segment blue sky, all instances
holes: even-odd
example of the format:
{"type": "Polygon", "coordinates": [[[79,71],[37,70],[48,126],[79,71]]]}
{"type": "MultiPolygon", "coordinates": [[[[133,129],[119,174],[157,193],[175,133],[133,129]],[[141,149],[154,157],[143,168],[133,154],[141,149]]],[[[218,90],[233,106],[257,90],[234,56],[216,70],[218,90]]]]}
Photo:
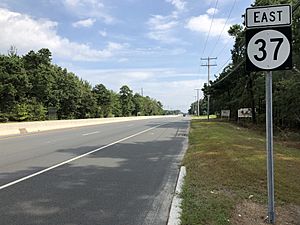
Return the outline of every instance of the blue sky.
{"type": "Polygon", "coordinates": [[[140,92],[143,87],[144,95],[148,95],[161,101],[166,109],[180,109],[186,112],[196,95],[195,88],[202,88],[207,79],[207,67],[201,67],[200,57],[219,57],[214,61],[218,66],[212,68],[211,79],[222,70],[222,66],[229,60],[233,39],[226,34],[230,25],[243,22],[241,16],[254,0],[130,0],[0,0],[0,53],[5,54],[11,45],[16,46],[18,53],[22,55],[31,50],[38,50],[45,47],[50,49],[53,55],[53,62],[67,69],[82,78],[89,81],[93,85],[102,83],[108,88],[117,92],[122,85],[127,84],[135,92],[140,92]]]}

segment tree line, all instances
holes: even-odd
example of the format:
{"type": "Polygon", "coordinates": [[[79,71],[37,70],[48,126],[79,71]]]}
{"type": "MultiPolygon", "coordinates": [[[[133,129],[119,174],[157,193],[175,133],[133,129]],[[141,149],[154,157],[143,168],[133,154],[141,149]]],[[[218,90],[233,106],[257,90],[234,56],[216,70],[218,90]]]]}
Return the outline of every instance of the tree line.
{"type": "MultiPolygon", "coordinates": [[[[210,112],[220,113],[221,110],[231,110],[231,120],[238,120],[237,110],[241,108],[252,108],[252,123],[265,123],[265,72],[246,72],[245,67],[245,53],[246,49],[245,44],[245,28],[240,25],[232,25],[228,32],[230,36],[234,37],[235,41],[231,53],[232,62],[225,67],[216,80],[210,82],[210,86],[204,85],[203,89],[204,97],[200,102],[200,113],[205,114],[207,110],[207,96],[210,95],[210,112]]],[[[291,4],[293,7],[292,36],[292,46],[293,70],[273,71],[273,116],[275,126],[286,128],[300,128],[300,7],[296,8],[299,4],[298,0],[256,0],[254,6],[258,6],[282,4],[291,4]]],[[[195,101],[191,106],[189,112],[193,115],[198,104],[195,101]]]]}
{"type": "Polygon", "coordinates": [[[77,119],[107,117],[134,116],[139,116],[160,115],[164,113],[162,103],[147,96],[145,97],[133,92],[127,85],[122,86],[118,93],[108,89],[103,84],[99,84],[92,86],[88,81],[81,79],[73,73],[66,69],[52,63],[51,53],[49,49],[43,48],[36,52],[32,50],[23,56],[18,56],[15,48],[12,46],[7,55],[0,55],[0,119],[2,122],[11,121],[33,121],[49,119],[51,115],[56,119],[77,119]]]}

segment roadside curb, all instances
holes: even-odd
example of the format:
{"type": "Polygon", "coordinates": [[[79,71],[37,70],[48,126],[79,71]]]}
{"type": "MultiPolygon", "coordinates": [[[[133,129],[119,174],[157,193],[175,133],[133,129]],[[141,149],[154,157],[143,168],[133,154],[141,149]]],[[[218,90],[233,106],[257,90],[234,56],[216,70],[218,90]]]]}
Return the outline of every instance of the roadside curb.
{"type": "Polygon", "coordinates": [[[184,179],[186,175],[186,168],[183,166],[181,166],[177,182],[174,196],[172,200],[171,207],[170,211],[167,225],[180,225],[181,221],[180,220],[181,210],[182,212],[181,205],[182,200],[179,195],[182,191],[182,190],[184,179]]]}

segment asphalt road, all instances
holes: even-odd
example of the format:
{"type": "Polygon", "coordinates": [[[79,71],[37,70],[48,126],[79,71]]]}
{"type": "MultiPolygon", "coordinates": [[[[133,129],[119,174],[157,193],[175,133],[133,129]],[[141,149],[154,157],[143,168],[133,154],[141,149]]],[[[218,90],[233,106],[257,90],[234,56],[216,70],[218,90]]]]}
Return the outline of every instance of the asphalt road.
{"type": "Polygon", "coordinates": [[[168,213],[179,169],[180,162],[187,143],[187,132],[189,120],[182,117],[173,118],[153,119],[109,124],[45,132],[41,133],[0,139],[0,224],[7,225],[137,225],[166,225],[168,213]]]}

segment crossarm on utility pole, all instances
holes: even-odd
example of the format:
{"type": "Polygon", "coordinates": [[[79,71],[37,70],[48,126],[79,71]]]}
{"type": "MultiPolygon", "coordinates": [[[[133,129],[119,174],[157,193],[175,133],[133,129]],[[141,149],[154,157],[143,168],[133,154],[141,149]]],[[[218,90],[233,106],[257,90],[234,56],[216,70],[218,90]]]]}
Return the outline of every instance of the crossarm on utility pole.
{"type": "MultiPolygon", "coordinates": [[[[215,66],[217,66],[217,64],[210,64],[211,59],[212,60],[216,60],[218,58],[216,57],[209,57],[207,58],[201,58],[201,60],[207,60],[207,64],[203,64],[200,66],[204,66],[208,68],[208,82],[207,84],[208,90],[209,92],[209,88],[210,74],[210,67],[215,66]]],[[[207,104],[207,115],[209,121],[210,108],[209,110],[210,104],[210,94],[208,93],[207,99],[208,97],[207,104]]]]}

